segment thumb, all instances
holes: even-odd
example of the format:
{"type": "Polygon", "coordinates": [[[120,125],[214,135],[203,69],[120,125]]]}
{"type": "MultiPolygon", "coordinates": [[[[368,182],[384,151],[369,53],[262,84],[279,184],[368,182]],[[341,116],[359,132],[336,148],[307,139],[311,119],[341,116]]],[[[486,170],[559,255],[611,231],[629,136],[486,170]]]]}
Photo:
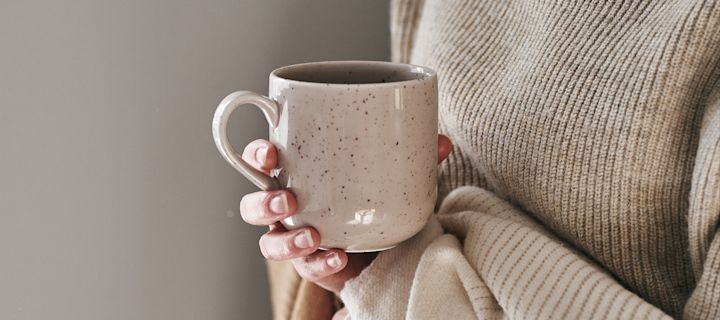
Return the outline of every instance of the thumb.
{"type": "Polygon", "coordinates": [[[442,135],[438,135],[438,163],[441,163],[443,161],[448,157],[452,150],[453,145],[450,139],[446,136],[441,134],[442,135]]]}

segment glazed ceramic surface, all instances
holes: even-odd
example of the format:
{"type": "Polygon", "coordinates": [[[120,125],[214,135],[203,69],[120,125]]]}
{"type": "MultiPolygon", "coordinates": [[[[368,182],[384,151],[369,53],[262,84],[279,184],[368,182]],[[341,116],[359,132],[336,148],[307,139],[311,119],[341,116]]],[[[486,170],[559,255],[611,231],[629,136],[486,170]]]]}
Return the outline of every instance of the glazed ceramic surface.
{"type": "Polygon", "coordinates": [[[434,71],[423,67],[383,62],[341,61],[302,64],[279,68],[271,73],[269,99],[250,92],[240,92],[230,95],[219,106],[213,125],[218,148],[226,159],[262,189],[288,188],[295,194],[298,202],[298,212],[282,222],[289,229],[310,225],[320,231],[322,248],[341,248],[351,252],[376,251],[390,248],[414,235],[422,228],[433,211],[436,199],[437,153],[437,81],[434,71]],[[273,174],[278,180],[270,179],[241,162],[224,135],[226,121],[234,107],[251,102],[261,108],[270,122],[270,139],[279,151],[279,164],[273,174]]]}

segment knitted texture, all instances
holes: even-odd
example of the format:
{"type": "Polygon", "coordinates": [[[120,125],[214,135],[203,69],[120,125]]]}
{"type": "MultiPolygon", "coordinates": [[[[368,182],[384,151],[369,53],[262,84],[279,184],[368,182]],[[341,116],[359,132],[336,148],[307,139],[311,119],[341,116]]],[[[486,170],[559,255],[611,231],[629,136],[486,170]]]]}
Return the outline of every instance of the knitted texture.
{"type": "Polygon", "coordinates": [[[490,192],[476,187],[462,187],[455,190],[444,200],[439,213],[420,234],[396,248],[382,254],[358,277],[347,283],[341,295],[353,319],[492,319],[671,319],[659,309],[623,287],[608,274],[581,254],[565,245],[530,217],[490,192]],[[457,239],[464,239],[464,247],[457,239]]]}
{"type": "Polygon", "coordinates": [[[465,208],[460,218],[441,218],[442,226],[453,236],[440,236],[424,244],[405,244],[424,251],[416,266],[397,271],[388,260],[393,250],[380,255],[376,264],[348,285],[342,296],[356,319],[384,318],[366,303],[399,303],[407,316],[422,317],[413,306],[431,304],[433,293],[462,297],[441,286],[464,289],[467,296],[452,303],[471,307],[477,317],[498,315],[523,318],[598,316],[619,317],[666,314],[696,319],[720,319],[720,239],[716,236],[720,214],[720,98],[712,92],[720,87],[720,2],[695,0],[647,1],[541,1],[395,0],[392,5],[393,59],[433,67],[439,74],[440,129],[456,143],[438,181],[441,198],[463,185],[482,187],[483,192],[462,189],[479,199],[488,199],[514,213],[499,218],[494,209],[465,208]],[[407,289],[407,295],[389,296],[371,285],[375,276],[391,279],[400,272],[411,272],[414,282],[400,286],[407,289]],[[525,216],[534,223],[509,235],[497,230],[517,216],[525,216]],[[489,247],[482,232],[496,232],[494,241],[506,241],[489,247]],[[360,295],[371,288],[380,301],[360,295]],[[485,307],[472,299],[496,301],[485,307]],[[566,303],[584,305],[578,310],[564,307],[566,303]],[[439,282],[419,281],[422,274],[439,282]],[[523,278],[535,273],[534,281],[523,278]],[[429,261],[446,266],[439,269],[429,261]],[[537,257],[530,263],[523,257],[537,257]]]}

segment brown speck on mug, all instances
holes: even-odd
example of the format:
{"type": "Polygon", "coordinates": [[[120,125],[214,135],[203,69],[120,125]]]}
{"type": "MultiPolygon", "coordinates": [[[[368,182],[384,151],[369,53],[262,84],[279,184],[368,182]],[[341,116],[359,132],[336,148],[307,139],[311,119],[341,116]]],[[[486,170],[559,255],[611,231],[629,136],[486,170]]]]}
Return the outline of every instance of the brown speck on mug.
{"type": "MultiPolygon", "coordinates": [[[[295,223],[286,227],[312,225],[318,227],[324,248],[337,247],[351,251],[359,249],[379,250],[397,243],[399,233],[420,230],[435,204],[434,200],[436,163],[437,121],[436,97],[431,89],[436,80],[424,81],[425,77],[400,69],[393,69],[384,73],[370,74],[354,66],[328,77],[332,82],[323,81],[323,73],[331,67],[304,67],[291,77],[271,76],[269,97],[282,103],[287,109],[280,108],[280,126],[270,131],[270,140],[278,146],[281,185],[287,187],[290,180],[299,205],[297,214],[289,218],[295,223]],[[402,99],[396,99],[398,87],[402,92],[402,99]],[[402,77],[408,77],[401,83],[392,83],[402,77]],[[407,188],[417,188],[417,192],[406,192],[407,188]],[[403,148],[399,148],[399,139],[403,139],[403,148]],[[302,76],[307,76],[310,81],[303,81],[302,76]]],[[[385,63],[366,63],[371,68],[385,63]]]]}

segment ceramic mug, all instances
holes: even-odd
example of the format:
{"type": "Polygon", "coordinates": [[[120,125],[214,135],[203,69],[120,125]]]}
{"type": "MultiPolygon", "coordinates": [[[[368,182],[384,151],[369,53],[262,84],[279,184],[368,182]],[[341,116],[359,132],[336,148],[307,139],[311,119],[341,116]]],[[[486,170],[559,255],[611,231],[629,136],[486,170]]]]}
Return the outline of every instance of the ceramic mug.
{"type": "Polygon", "coordinates": [[[311,226],[317,229],[321,238],[321,248],[339,248],[351,252],[379,251],[390,248],[411,237],[421,230],[433,212],[436,200],[437,148],[437,78],[434,70],[414,65],[369,61],[332,61],[291,65],[274,70],[269,77],[269,97],[246,91],[234,92],[222,100],[215,113],[212,128],[215,143],[222,156],[236,169],[262,190],[288,188],[297,198],[297,213],[281,222],[288,229],[311,226]],[[270,177],[244,162],[231,145],[227,136],[227,122],[234,109],[243,105],[254,105],[261,109],[270,125],[270,140],[278,150],[278,166],[270,177]]]}

